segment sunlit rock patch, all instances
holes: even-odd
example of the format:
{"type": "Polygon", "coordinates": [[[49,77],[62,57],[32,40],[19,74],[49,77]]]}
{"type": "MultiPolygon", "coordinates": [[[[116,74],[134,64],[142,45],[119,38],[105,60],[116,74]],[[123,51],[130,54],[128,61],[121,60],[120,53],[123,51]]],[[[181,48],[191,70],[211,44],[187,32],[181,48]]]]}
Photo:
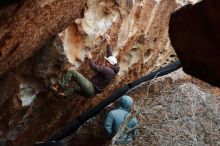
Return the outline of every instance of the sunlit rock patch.
{"type": "Polygon", "coordinates": [[[42,90],[43,90],[43,87],[35,80],[31,80],[27,81],[28,80],[22,82],[21,80],[20,87],[20,97],[22,102],[22,106],[27,106],[31,105],[31,104],[36,97],[38,93],[42,90]]]}
{"type": "Polygon", "coordinates": [[[103,40],[107,34],[111,37],[111,43],[114,49],[113,54],[118,58],[119,62],[120,70],[119,74],[120,78],[117,78],[117,84],[119,85],[133,80],[149,71],[156,69],[176,59],[176,56],[170,44],[168,36],[168,22],[170,13],[174,11],[177,6],[174,0],[168,1],[164,0],[156,1],[152,0],[134,1],[130,0],[126,1],[104,1],[92,0],[87,3],[84,14],[84,18],[75,20],[75,24],[67,28],[62,34],[62,38],[65,52],[70,62],[74,64],[76,69],[80,70],[81,67],[86,67],[84,60],[85,54],[89,52],[92,52],[96,61],[101,62],[105,53],[106,42],[103,40]]]}

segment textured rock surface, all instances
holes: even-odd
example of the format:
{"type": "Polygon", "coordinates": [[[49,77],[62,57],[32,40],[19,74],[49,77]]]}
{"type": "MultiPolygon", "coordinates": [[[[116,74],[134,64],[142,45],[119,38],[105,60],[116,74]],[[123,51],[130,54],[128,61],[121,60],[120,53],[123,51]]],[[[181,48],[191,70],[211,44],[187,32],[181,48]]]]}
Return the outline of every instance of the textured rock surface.
{"type": "Polygon", "coordinates": [[[20,90],[19,85],[19,81],[13,73],[9,73],[4,79],[0,81],[1,88],[0,91],[1,95],[0,106],[0,127],[0,135],[3,136],[4,136],[13,122],[11,118],[15,113],[21,109],[20,90]]]}
{"type": "Polygon", "coordinates": [[[220,20],[218,19],[220,15],[219,10],[220,5],[220,1],[216,0],[205,0],[199,3],[198,3],[193,6],[192,5],[188,5],[174,13],[171,17],[169,33],[170,35],[171,41],[183,66],[184,71],[189,74],[203,80],[216,86],[220,87],[220,75],[219,77],[220,71],[219,64],[220,60],[219,56],[220,54],[220,46],[218,42],[220,41],[220,27],[219,29],[220,20]]]}
{"type": "MultiPolygon", "coordinates": [[[[11,37],[15,38],[20,36],[23,44],[18,46],[19,49],[11,54],[3,51],[3,55],[5,59],[0,59],[3,64],[17,60],[16,53],[20,60],[18,64],[37,50],[41,48],[43,49],[16,69],[18,81],[18,88],[20,84],[21,91],[17,90],[19,94],[18,98],[20,102],[24,96],[31,101],[31,105],[21,107],[21,102],[14,112],[8,116],[11,121],[7,129],[1,133],[0,138],[9,140],[9,146],[31,146],[34,142],[45,140],[76,116],[94,106],[109,95],[119,87],[136,79],[176,59],[176,56],[170,44],[168,36],[168,23],[170,14],[180,6],[173,0],[151,0],[135,1],[129,0],[123,1],[105,0],[107,1],[89,0],[85,8],[84,17],[76,19],[67,29],[58,35],[63,44],[63,48],[58,38],[50,38],[56,33],[61,31],[63,27],[67,26],[71,20],[69,15],[64,14],[73,12],[73,19],[80,15],[79,11],[75,7],[81,8],[81,5],[69,5],[79,2],[79,1],[61,1],[65,3],[59,8],[55,6],[61,2],[55,0],[47,1],[33,2],[30,7],[37,3],[36,7],[42,6],[42,12],[46,11],[45,13],[51,10],[51,13],[62,15],[64,18],[58,20],[58,16],[53,19],[46,18],[44,20],[44,15],[37,17],[36,22],[30,23],[28,18],[24,17],[24,13],[18,18],[28,19],[26,28],[33,31],[25,33],[21,37],[18,33],[11,37]],[[95,61],[98,63],[102,62],[105,51],[106,42],[102,40],[107,33],[110,36],[114,54],[117,58],[121,69],[119,74],[106,91],[92,99],[85,99],[79,96],[76,96],[65,99],[56,97],[44,87],[48,85],[48,81],[52,77],[56,77],[60,74],[59,70],[62,65],[67,59],[62,56],[61,63],[59,57],[63,55],[63,49],[69,61],[74,64],[74,68],[89,78],[92,75],[87,62],[84,62],[85,52],[91,52],[95,61]],[[39,31],[40,27],[32,27],[35,23],[47,26],[49,30],[41,30],[40,33],[33,33],[39,31]],[[29,36],[32,36],[32,42],[28,41],[29,36]],[[46,24],[46,19],[51,23],[46,24]],[[28,98],[33,96],[33,101],[28,98]],[[63,12],[66,7],[66,13],[63,12]],[[38,22],[40,18],[42,23],[38,22]],[[28,97],[26,93],[29,93],[28,97]]],[[[96,142],[94,139],[103,135],[103,131],[97,132],[94,130],[91,137],[85,140],[96,142]]],[[[72,145],[82,138],[76,136],[74,140],[70,138],[69,144],[72,145]]],[[[12,38],[6,35],[4,40],[13,46],[14,42],[10,42],[12,38]]],[[[142,88],[132,95],[136,98],[142,92],[142,88]]],[[[24,32],[19,24],[13,30],[24,32]]],[[[21,3],[20,7],[25,7],[25,5],[31,1],[21,3]]],[[[98,126],[102,125],[103,116],[99,121],[98,126]]],[[[12,17],[9,13],[0,16],[12,17]]],[[[2,123],[8,125],[8,120],[3,120],[2,123]]],[[[0,35],[4,35],[3,31],[3,27],[1,27],[0,35]]],[[[14,11],[21,8],[11,7],[14,11]]],[[[5,23],[8,23],[13,20],[8,19],[5,23]]],[[[2,83],[0,85],[9,86],[2,83]]],[[[92,125],[97,123],[90,122],[92,125]]],[[[36,10],[36,14],[40,13],[36,10]]],[[[88,144],[87,141],[84,145],[88,144]]],[[[105,141],[99,142],[104,143],[105,141]]]]}
{"type": "MultiPolygon", "coordinates": [[[[59,115],[64,111],[62,109],[64,105],[62,104],[58,104],[61,106],[57,106],[59,100],[54,101],[53,94],[48,92],[48,87],[50,80],[57,77],[62,73],[61,69],[67,61],[66,55],[65,57],[62,43],[58,37],[53,37],[47,44],[43,46],[39,52],[22,64],[15,70],[17,76],[17,80],[21,83],[17,83],[18,87],[17,87],[19,99],[22,103],[22,107],[14,113],[8,115],[11,124],[8,126],[11,130],[2,132],[8,141],[14,140],[14,142],[11,142],[11,145],[23,145],[24,143],[28,143],[25,145],[31,145],[39,139],[39,137],[45,136],[45,134],[41,134],[46,131],[50,132],[50,128],[44,128],[48,124],[54,128],[58,127],[52,124],[59,115]],[[57,116],[55,111],[61,111],[61,113],[57,113],[57,116]],[[39,126],[31,127],[35,124],[39,126]],[[42,131],[38,129],[42,127],[42,131]],[[20,92],[19,90],[19,84],[20,86],[20,92]],[[51,118],[55,118],[53,121],[51,118]],[[36,131],[33,135],[33,131],[36,131]],[[32,104],[33,100],[35,102],[32,104]],[[50,105],[47,103],[50,102],[50,105]]],[[[7,95],[6,97],[10,97],[12,95],[8,95],[11,91],[7,94],[7,90],[3,92],[2,96],[7,95]]],[[[4,87],[10,86],[10,81],[9,84],[0,84],[4,87]]],[[[2,120],[2,123],[6,124],[10,122],[6,120],[2,120]]],[[[62,103],[62,98],[60,102],[62,103]]]]}
{"type": "Polygon", "coordinates": [[[60,32],[72,22],[75,18],[79,17],[86,2],[86,0],[67,0],[63,1],[55,0],[27,0],[25,1],[19,2],[4,8],[0,10],[0,72],[0,76],[1,76],[10,69],[18,65],[33,54],[40,48],[54,35],[60,32]]]}
{"type": "Polygon", "coordinates": [[[41,48],[39,52],[38,52],[32,57],[22,64],[20,65],[16,68],[17,76],[19,76],[21,84],[20,83],[22,105],[30,105],[34,98],[36,98],[36,94],[43,90],[45,89],[43,88],[49,88],[50,84],[50,82],[52,82],[62,74],[62,69],[68,61],[67,57],[64,53],[63,45],[59,37],[53,37],[48,43],[41,48]]]}
{"type": "MultiPolygon", "coordinates": [[[[152,0],[146,1],[121,1],[119,4],[114,1],[100,1],[92,0],[87,3],[85,10],[83,19],[78,19],[69,27],[59,35],[64,45],[64,50],[70,62],[74,64],[76,69],[88,77],[92,75],[89,70],[88,65],[84,60],[84,53],[91,51],[95,60],[99,63],[103,60],[102,50],[105,53],[105,47],[106,43],[103,41],[103,35],[107,34],[111,36],[111,43],[114,48],[114,54],[118,58],[121,70],[117,78],[111,86],[103,93],[92,99],[85,99],[78,96],[66,99],[60,99],[54,96],[46,90],[37,94],[32,104],[17,111],[14,115],[10,117],[13,122],[8,130],[1,137],[11,141],[10,145],[17,146],[24,145],[30,146],[36,141],[41,141],[46,139],[58,129],[82,112],[87,110],[96,104],[122,85],[127,83],[175,59],[175,55],[170,44],[168,37],[168,22],[170,13],[174,11],[177,5],[174,1],[167,0],[157,1],[152,0]]],[[[34,71],[28,67],[19,67],[20,71],[18,75],[21,81],[26,79],[31,75],[33,79],[39,76],[39,72],[34,75],[33,72],[37,73],[37,68],[41,68],[41,60],[38,64],[34,64],[34,71]]],[[[45,38],[37,34],[36,40],[32,40],[32,44],[38,45],[32,48],[40,47],[39,42],[42,46],[45,41],[37,42],[45,38]]],[[[36,81],[31,81],[32,85],[42,81],[42,76],[36,81]]],[[[26,34],[21,39],[28,42],[25,38],[29,36],[26,34]]],[[[32,50],[26,50],[22,53],[28,52],[29,56],[32,50]]],[[[29,64],[31,59],[24,64],[29,64]]],[[[7,56],[6,51],[3,56],[7,56]]],[[[10,55],[6,58],[10,60],[10,55]]],[[[8,61],[4,59],[4,64],[8,61]]],[[[41,32],[47,33],[47,30],[41,32]]],[[[56,4],[55,0],[52,4],[56,4]]],[[[69,7],[69,3],[65,4],[69,7]]],[[[42,61],[46,61],[41,57],[42,61]]],[[[28,46],[28,43],[23,45],[28,46]]],[[[48,67],[51,65],[47,63],[48,67]]],[[[13,52],[18,55],[19,53],[13,52]]],[[[21,47],[24,49],[27,47],[21,47]]],[[[48,10],[50,5],[49,2],[48,10]]],[[[34,88],[38,92],[39,91],[34,88]]]]}
{"type": "Polygon", "coordinates": [[[168,26],[169,16],[177,7],[176,1],[156,1],[152,0],[146,1],[122,1],[118,4],[113,1],[99,2],[94,0],[87,3],[88,8],[85,12],[83,19],[76,19],[76,24],[67,29],[63,34],[64,49],[68,55],[69,60],[77,67],[81,65],[82,69],[88,66],[85,64],[79,63],[84,60],[84,55],[85,49],[89,50],[90,49],[96,61],[100,63],[103,59],[103,55],[99,52],[103,51],[105,55],[105,48],[106,44],[103,40],[103,36],[107,34],[111,36],[111,43],[114,49],[112,54],[116,55],[119,61],[120,69],[119,76],[117,79],[117,86],[127,83],[139,77],[152,70],[160,67],[168,62],[170,62],[175,59],[175,54],[173,51],[168,38],[168,26]]]}

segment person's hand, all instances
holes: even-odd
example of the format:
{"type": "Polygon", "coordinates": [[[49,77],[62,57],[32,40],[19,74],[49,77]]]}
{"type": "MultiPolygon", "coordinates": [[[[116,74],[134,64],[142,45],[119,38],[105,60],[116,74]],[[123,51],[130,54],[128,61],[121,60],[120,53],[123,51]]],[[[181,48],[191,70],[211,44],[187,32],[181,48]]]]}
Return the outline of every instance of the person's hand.
{"type": "Polygon", "coordinates": [[[65,93],[62,92],[57,94],[61,97],[65,97],[66,96],[65,93]]]}
{"type": "Polygon", "coordinates": [[[103,50],[100,50],[100,54],[104,57],[104,53],[103,50]]]}
{"type": "Polygon", "coordinates": [[[61,70],[62,71],[65,73],[73,68],[74,66],[72,63],[68,62],[64,64],[63,63],[61,70]]]}
{"type": "Polygon", "coordinates": [[[108,44],[110,44],[110,36],[108,35],[106,35],[105,38],[108,44]]]}
{"type": "Polygon", "coordinates": [[[54,86],[51,87],[53,91],[57,92],[59,90],[54,86]]]}
{"type": "Polygon", "coordinates": [[[92,59],[92,56],[90,52],[86,54],[86,59],[92,59]]]}
{"type": "Polygon", "coordinates": [[[58,91],[60,87],[58,83],[53,84],[51,85],[51,89],[56,92],[58,91]]]}

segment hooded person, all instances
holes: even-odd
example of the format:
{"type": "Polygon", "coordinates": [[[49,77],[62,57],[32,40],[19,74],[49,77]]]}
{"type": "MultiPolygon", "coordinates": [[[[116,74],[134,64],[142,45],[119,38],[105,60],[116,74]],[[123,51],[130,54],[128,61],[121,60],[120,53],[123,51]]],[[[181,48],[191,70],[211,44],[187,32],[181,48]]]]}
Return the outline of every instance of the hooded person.
{"type": "Polygon", "coordinates": [[[115,77],[119,71],[119,65],[117,64],[117,60],[112,54],[112,48],[109,43],[109,38],[107,41],[107,55],[106,60],[104,65],[97,65],[93,59],[92,58],[91,54],[88,54],[86,57],[89,63],[90,69],[96,73],[91,79],[88,79],[78,72],[76,71],[72,68],[71,67],[59,82],[58,80],[59,85],[64,89],[64,92],[59,93],[60,96],[71,96],[75,94],[78,94],[86,98],[93,97],[102,92],[103,92],[112,81],[115,77]],[[68,86],[71,81],[73,81],[78,84],[77,85],[77,86],[72,87],[68,87],[68,86]]]}
{"type": "MultiPolygon", "coordinates": [[[[133,100],[130,96],[126,95],[124,95],[117,101],[118,107],[119,105],[118,109],[113,110],[109,112],[105,120],[104,126],[106,130],[108,137],[112,138],[115,136],[119,129],[126,117],[127,116],[129,115],[131,110],[132,110],[133,104],[133,100]]],[[[135,132],[137,131],[132,131],[134,132],[127,133],[123,135],[124,136],[119,139],[118,138],[118,143],[116,140],[116,144],[127,144],[131,142],[135,137],[135,132]]],[[[138,124],[136,117],[133,117],[128,123],[127,127],[130,129],[131,129],[137,126],[138,124]]]]}

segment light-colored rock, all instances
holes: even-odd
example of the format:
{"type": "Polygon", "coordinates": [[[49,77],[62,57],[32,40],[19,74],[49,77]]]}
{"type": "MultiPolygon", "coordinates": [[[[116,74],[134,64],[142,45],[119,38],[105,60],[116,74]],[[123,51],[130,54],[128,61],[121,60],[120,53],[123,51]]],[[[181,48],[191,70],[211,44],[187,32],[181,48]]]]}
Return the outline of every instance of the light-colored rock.
{"type": "Polygon", "coordinates": [[[100,52],[105,52],[105,48],[106,44],[103,40],[105,35],[108,34],[111,38],[111,43],[114,49],[113,54],[118,57],[120,67],[119,78],[117,78],[117,84],[126,83],[136,79],[140,76],[148,72],[158,68],[175,59],[175,55],[169,41],[167,29],[169,17],[170,13],[174,11],[177,5],[174,0],[168,1],[164,0],[156,1],[152,0],[134,1],[121,1],[118,4],[113,1],[104,1],[92,0],[88,2],[83,19],[77,19],[73,25],[66,29],[63,33],[64,35],[63,40],[65,52],[70,61],[74,64],[77,70],[81,66],[86,67],[83,63],[85,53],[89,51],[93,53],[95,59],[99,62],[103,60],[103,54],[100,52]]]}
{"type": "MultiPolygon", "coordinates": [[[[53,41],[48,43],[49,45],[42,50],[47,55],[38,54],[41,59],[29,68],[32,58],[26,62],[28,65],[20,68],[19,76],[21,81],[20,86],[23,90],[19,91],[19,95],[23,101],[27,99],[26,104],[32,103],[21,111],[21,102],[13,115],[10,115],[10,127],[7,132],[1,129],[1,133],[4,134],[7,139],[12,141],[12,146],[30,146],[37,141],[43,141],[49,137],[79,114],[88,110],[118,89],[118,88],[175,60],[176,56],[168,38],[168,26],[170,14],[179,7],[175,0],[127,0],[123,1],[105,0],[89,0],[87,4],[84,8],[84,17],[76,19],[72,24],[58,35],[62,41],[64,51],[69,61],[73,64],[75,69],[87,77],[92,77],[92,73],[85,59],[85,54],[90,52],[97,63],[101,63],[104,59],[106,43],[103,38],[107,35],[111,37],[110,41],[113,48],[113,54],[117,57],[120,67],[120,71],[118,75],[111,85],[102,93],[91,99],[85,99],[79,96],[70,97],[66,99],[55,97],[52,93],[47,90],[42,91],[41,87],[35,86],[39,82],[45,85],[49,85],[41,80],[46,81],[52,76],[55,78],[59,75],[59,67],[51,69],[48,67],[56,64],[56,57],[53,58],[53,54],[63,54],[55,48],[53,44],[62,48],[61,45],[57,45],[53,41]],[[33,75],[39,79],[38,81],[24,82],[26,75],[33,75]]],[[[190,81],[192,77],[185,75],[180,69],[177,72],[158,79],[153,82],[146,83],[132,90],[129,94],[136,99],[143,97],[151,93],[160,91],[165,86],[169,87],[172,83],[190,81]],[[148,88],[149,84],[153,85],[148,88]]],[[[105,113],[88,121],[89,127],[82,127],[78,134],[74,135],[76,139],[89,144],[97,142],[95,138],[101,139],[103,135],[102,123],[105,113]],[[91,131],[83,131],[82,128],[87,128],[91,131]],[[96,132],[96,128],[100,128],[96,132]]],[[[40,1],[39,6],[47,8],[48,4],[53,3],[58,1],[48,0],[50,1],[40,1]]],[[[75,141],[70,138],[70,144],[74,145],[75,141]]],[[[219,92],[216,88],[215,92],[219,92]]]]}

